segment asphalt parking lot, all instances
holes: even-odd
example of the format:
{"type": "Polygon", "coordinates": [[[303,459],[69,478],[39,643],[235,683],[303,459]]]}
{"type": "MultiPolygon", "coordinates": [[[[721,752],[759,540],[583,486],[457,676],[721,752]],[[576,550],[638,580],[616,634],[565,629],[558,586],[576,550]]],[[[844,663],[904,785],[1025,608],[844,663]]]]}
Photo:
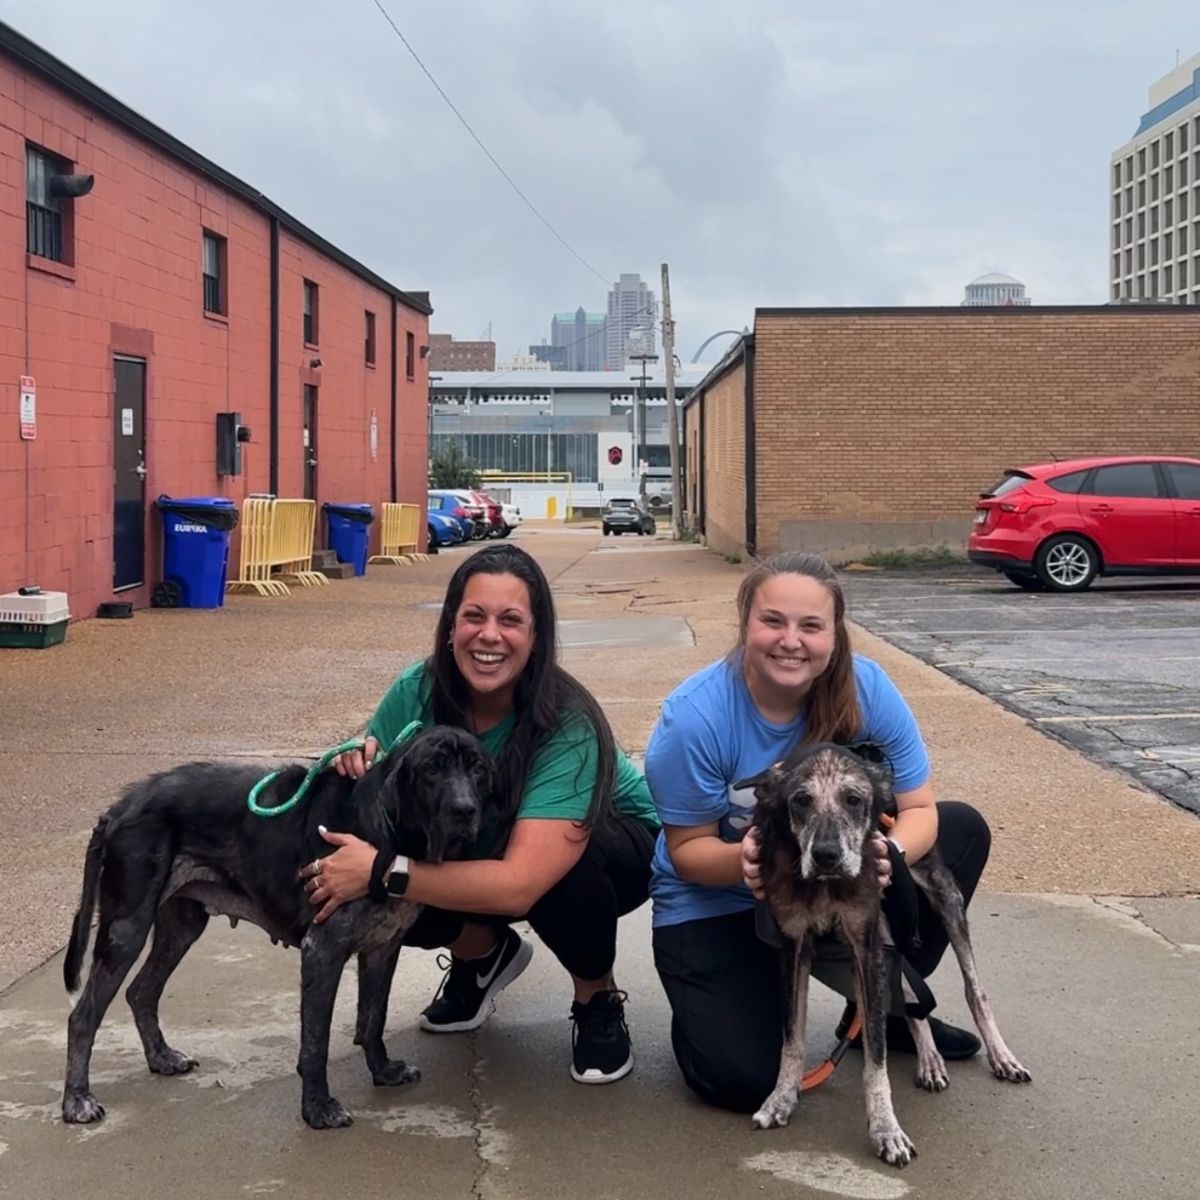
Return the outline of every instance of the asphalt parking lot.
{"type": "Polygon", "coordinates": [[[1121,770],[1185,810],[1200,814],[1200,579],[1101,581],[1083,594],[1023,593],[992,572],[966,567],[935,571],[859,573],[848,576],[850,616],[865,628],[1006,706],[1047,734],[1074,746],[1092,759],[1121,770]]]}

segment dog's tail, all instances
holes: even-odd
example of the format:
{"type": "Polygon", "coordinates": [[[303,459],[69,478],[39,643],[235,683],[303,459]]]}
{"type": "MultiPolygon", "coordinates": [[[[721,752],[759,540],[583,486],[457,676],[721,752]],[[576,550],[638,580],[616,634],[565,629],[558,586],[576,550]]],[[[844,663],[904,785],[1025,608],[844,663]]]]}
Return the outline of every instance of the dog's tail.
{"type": "Polygon", "coordinates": [[[82,962],[89,942],[91,924],[98,888],[107,822],[102,817],[93,830],[87,849],[80,905],[75,915],[71,935],[63,965],[63,979],[68,992],[74,992],[79,986],[82,962]]]}

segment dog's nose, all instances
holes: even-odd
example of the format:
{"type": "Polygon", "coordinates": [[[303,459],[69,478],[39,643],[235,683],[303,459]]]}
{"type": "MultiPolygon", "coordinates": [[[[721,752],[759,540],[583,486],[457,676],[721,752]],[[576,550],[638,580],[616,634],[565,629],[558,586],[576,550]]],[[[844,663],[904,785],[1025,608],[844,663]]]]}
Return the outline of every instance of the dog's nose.
{"type": "Polygon", "coordinates": [[[812,852],[813,861],[819,870],[831,870],[839,864],[841,857],[841,847],[835,842],[818,842],[813,845],[812,852]]]}
{"type": "Polygon", "coordinates": [[[449,805],[448,815],[453,822],[459,824],[468,824],[473,821],[477,814],[477,806],[473,800],[464,797],[452,800],[449,805]]]}

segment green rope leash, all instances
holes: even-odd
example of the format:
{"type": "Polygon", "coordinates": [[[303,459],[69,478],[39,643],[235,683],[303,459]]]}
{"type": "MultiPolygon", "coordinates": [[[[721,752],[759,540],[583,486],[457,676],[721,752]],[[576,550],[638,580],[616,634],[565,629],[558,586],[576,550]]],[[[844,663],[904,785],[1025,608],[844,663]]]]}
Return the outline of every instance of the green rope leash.
{"type": "MultiPolygon", "coordinates": [[[[365,740],[353,739],[327,750],[309,769],[293,796],[278,805],[264,807],[258,803],[259,795],[282,773],[277,770],[271,772],[254,785],[247,798],[248,809],[253,815],[264,818],[279,816],[291,810],[301,801],[314,780],[337,756],[350,751],[361,750],[365,747],[365,740]]],[[[378,756],[377,763],[397,748],[413,734],[421,729],[422,723],[415,719],[407,724],[389,747],[378,756]]]]}

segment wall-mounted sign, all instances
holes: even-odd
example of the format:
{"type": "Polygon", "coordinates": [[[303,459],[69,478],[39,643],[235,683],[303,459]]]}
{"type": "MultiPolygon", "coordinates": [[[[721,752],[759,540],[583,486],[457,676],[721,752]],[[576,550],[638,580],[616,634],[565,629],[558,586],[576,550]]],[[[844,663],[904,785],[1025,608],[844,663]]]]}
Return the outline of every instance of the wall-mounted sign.
{"type": "Polygon", "coordinates": [[[379,436],[377,410],[372,408],[370,414],[370,456],[373,463],[378,460],[379,436]]]}
{"type": "Polygon", "coordinates": [[[19,405],[20,437],[24,440],[34,440],[37,436],[36,401],[36,388],[34,378],[29,376],[21,376],[19,382],[19,405]]]}

